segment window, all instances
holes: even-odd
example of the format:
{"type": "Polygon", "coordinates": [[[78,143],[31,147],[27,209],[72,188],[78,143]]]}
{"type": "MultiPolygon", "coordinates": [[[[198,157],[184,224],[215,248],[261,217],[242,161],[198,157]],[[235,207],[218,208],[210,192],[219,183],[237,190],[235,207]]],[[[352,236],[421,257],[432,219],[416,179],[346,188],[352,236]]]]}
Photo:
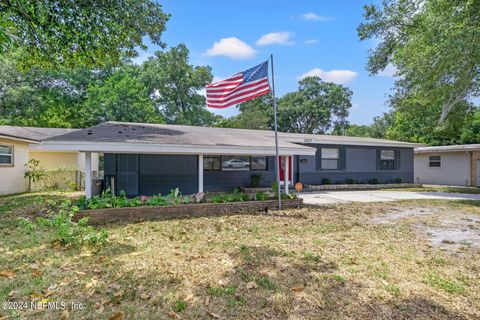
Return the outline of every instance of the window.
{"type": "Polygon", "coordinates": [[[250,158],[247,156],[222,156],[222,170],[229,171],[248,171],[250,168],[250,158]]]}
{"type": "Polygon", "coordinates": [[[429,167],[441,167],[441,156],[429,156],[429,167]]]}
{"type": "Polygon", "coordinates": [[[220,163],[221,161],[219,156],[208,156],[204,158],[203,164],[204,170],[220,170],[221,168],[220,163]]]}
{"type": "Polygon", "coordinates": [[[339,157],[340,153],[338,148],[321,148],[321,169],[324,170],[335,170],[339,169],[339,157]]]}
{"type": "Polygon", "coordinates": [[[1,145],[0,146],[0,166],[3,165],[13,165],[13,146],[1,145]]]}
{"type": "Polygon", "coordinates": [[[383,170],[395,170],[396,166],[395,151],[393,150],[381,150],[380,153],[380,169],[383,170]]]}
{"type": "Polygon", "coordinates": [[[251,157],[251,170],[267,170],[267,157],[251,157]]]}

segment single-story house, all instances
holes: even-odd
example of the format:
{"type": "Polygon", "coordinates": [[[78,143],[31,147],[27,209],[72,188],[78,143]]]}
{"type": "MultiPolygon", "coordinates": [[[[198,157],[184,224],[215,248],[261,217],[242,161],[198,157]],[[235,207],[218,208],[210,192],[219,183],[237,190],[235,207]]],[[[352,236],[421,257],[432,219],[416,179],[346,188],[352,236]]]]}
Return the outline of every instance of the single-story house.
{"type": "MultiPolygon", "coordinates": [[[[177,187],[185,194],[208,191],[228,191],[238,187],[251,186],[254,179],[259,179],[259,186],[271,186],[275,181],[275,145],[274,132],[265,130],[255,130],[138,123],[107,122],[92,127],[60,135],[43,140],[39,147],[47,151],[80,152],[85,154],[85,168],[90,173],[92,153],[103,153],[105,186],[117,193],[123,190],[130,196],[164,194],[177,187]]],[[[290,186],[297,182],[308,184],[320,184],[328,179],[333,183],[345,182],[350,179],[365,182],[375,178],[383,183],[397,181],[414,182],[413,151],[417,144],[377,139],[326,135],[283,133],[279,133],[280,175],[282,185],[290,186]]],[[[86,174],[86,196],[92,197],[91,176],[86,174]]]]}
{"type": "Polygon", "coordinates": [[[415,170],[415,181],[419,183],[428,184],[434,184],[458,186],[470,186],[475,187],[480,186],[480,150],[480,144],[469,144],[467,145],[453,145],[445,146],[423,147],[415,149],[414,172],[415,170]]]}
{"type": "MultiPolygon", "coordinates": [[[[9,194],[23,192],[27,190],[27,180],[23,177],[26,170],[26,165],[30,159],[35,159],[40,161],[40,165],[43,169],[50,170],[62,168],[73,169],[84,171],[85,158],[85,154],[77,151],[65,150],[67,151],[55,151],[43,150],[37,147],[41,141],[53,137],[74,132],[76,129],[46,128],[29,127],[7,126],[0,126],[0,194],[9,194]]],[[[98,158],[94,156],[94,160],[93,168],[98,167],[98,158]]]]}

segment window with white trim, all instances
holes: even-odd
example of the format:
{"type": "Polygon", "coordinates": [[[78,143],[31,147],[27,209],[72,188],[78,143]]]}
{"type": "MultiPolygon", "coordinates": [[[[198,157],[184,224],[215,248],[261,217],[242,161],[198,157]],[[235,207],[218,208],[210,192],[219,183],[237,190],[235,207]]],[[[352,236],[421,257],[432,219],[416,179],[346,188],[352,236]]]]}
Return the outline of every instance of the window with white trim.
{"type": "Polygon", "coordinates": [[[0,145],[0,166],[5,165],[3,166],[8,166],[13,165],[13,146],[4,145],[0,145]]]}
{"type": "Polygon", "coordinates": [[[324,170],[338,170],[339,168],[340,152],[339,148],[321,148],[321,169],[324,170]]]}
{"type": "Polygon", "coordinates": [[[429,156],[429,167],[432,168],[437,168],[441,167],[441,156],[429,156]]]}

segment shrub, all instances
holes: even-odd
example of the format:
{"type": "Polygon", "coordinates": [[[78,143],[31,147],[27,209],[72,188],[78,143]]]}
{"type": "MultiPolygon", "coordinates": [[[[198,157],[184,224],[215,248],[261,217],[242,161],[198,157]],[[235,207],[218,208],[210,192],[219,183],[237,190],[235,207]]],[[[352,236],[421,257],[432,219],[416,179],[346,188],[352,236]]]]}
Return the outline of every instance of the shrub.
{"type": "Polygon", "coordinates": [[[400,184],[398,183],[402,183],[402,178],[397,177],[396,179],[395,177],[395,183],[400,184]]]}
{"type": "Polygon", "coordinates": [[[350,178],[346,179],[346,184],[357,184],[358,182],[357,180],[350,178]]]}
{"type": "Polygon", "coordinates": [[[251,176],[251,186],[254,187],[254,188],[259,186],[261,182],[262,178],[262,175],[258,174],[255,174],[251,176]]]}
{"type": "Polygon", "coordinates": [[[322,185],[331,185],[332,183],[331,179],[330,179],[326,177],[322,179],[321,182],[322,185]]]}
{"type": "Polygon", "coordinates": [[[240,192],[239,189],[234,189],[232,193],[220,193],[213,196],[211,200],[215,203],[219,203],[236,202],[246,201],[250,200],[250,198],[248,194],[240,192]]]}
{"type": "Polygon", "coordinates": [[[369,180],[369,184],[379,184],[380,182],[381,181],[377,178],[375,177],[369,180]]]}
{"type": "Polygon", "coordinates": [[[339,185],[344,184],[344,182],[340,180],[338,180],[334,182],[336,183],[334,184],[339,185]]]}
{"type": "MultiPolygon", "coordinates": [[[[87,225],[88,221],[88,218],[83,218],[76,222],[72,220],[74,216],[79,210],[78,206],[73,206],[70,200],[66,200],[61,203],[57,209],[50,209],[47,213],[47,218],[38,218],[37,220],[40,225],[53,229],[55,233],[55,241],[57,241],[63,245],[69,244],[78,245],[101,245],[106,243],[108,236],[107,231],[103,229],[99,231],[92,227],[87,225]]],[[[53,205],[55,208],[56,204],[53,205]]]]}
{"type": "Polygon", "coordinates": [[[257,192],[255,197],[256,199],[256,200],[260,201],[264,201],[269,199],[269,197],[267,193],[263,192],[257,192]]]}

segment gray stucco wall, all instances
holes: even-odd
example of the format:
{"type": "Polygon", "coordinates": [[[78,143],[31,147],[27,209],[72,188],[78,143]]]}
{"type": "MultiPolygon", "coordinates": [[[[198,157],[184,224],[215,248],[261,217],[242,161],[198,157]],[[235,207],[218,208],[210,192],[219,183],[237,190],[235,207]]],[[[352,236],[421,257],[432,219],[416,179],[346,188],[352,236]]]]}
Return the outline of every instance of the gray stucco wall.
{"type": "Polygon", "coordinates": [[[308,145],[316,148],[327,147],[332,147],[345,148],[345,170],[317,170],[316,160],[316,156],[299,156],[300,163],[298,163],[299,172],[297,176],[299,181],[305,184],[321,184],[322,179],[329,178],[333,183],[340,182],[344,182],[348,179],[354,179],[366,184],[371,178],[378,178],[381,183],[394,182],[396,178],[401,178],[403,182],[413,182],[413,148],[395,148],[379,147],[357,146],[344,146],[318,145],[310,144],[308,145]],[[399,168],[396,170],[377,170],[377,150],[397,150],[399,153],[399,168]]]}

